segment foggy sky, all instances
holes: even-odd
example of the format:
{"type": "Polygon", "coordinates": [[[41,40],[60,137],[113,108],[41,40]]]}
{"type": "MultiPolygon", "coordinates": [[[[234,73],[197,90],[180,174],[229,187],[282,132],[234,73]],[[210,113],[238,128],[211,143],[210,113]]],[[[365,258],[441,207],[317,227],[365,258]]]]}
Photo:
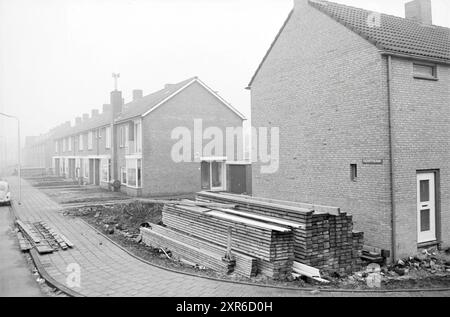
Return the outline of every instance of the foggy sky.
{"type": "MultiPolygon", "coordinates": [[[[293,0],[0,0],[0,111],[19,116],[22,121],[23,135],[37,135],[65,121],[71,120],[109,102],[109,93],[113,88],[112,71],[121,73],[119,85],[127,102],[131,99],[131,89],[144,89],[144,95],[160,89],[167,83],[175,83],[193,76],[198,76],[248,117],[250,109],[249,93],[245,88],[293,5],[293,0]]],[[[404,17],[404,0],[335,0],[337,2],[404,17]]],[[[450,4],[448,0],[433,0],[434,24],[450,27],[450,4]]],[[[0,118],[0,134],[12,140],[16,137],[14,122],[0,118]]]]}

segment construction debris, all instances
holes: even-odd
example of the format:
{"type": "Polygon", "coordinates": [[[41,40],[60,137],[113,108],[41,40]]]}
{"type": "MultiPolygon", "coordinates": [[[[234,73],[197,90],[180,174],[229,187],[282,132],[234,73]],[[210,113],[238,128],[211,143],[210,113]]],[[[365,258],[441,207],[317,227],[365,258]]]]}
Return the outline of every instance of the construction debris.
{"type": "Polygon", "coordinates": [[[41,254],[52,253],[59,250],[66,250],[74,247],[74,244],[70,242],[67,238],[48,225],[44,222],[29,223],[25,223],[17,219],[16,223],[19,229],[18,236],[20,247],[22,251],[27,251],[34,247],[41,254]]]}
{"type": "Polygon", "coordinates": [[[293,275],[296,277],[303,276],[308,277],[318,282],[323,283],[329,283],[329,281],[322,278],[321,275],[320,270],[303,264],[298,262],[294,262],[293,265],[293,271],[294,271],[293,275]]]}

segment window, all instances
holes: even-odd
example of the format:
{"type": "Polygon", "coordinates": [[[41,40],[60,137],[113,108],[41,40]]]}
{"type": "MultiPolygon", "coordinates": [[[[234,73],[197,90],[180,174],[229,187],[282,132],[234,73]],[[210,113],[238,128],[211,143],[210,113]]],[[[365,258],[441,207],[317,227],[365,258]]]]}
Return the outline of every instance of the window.
{"type": "Polygon", "coordinates": [[[124,128],[125,130],[125,147],[128,148],[129,142],[129,127],[127,124],[124,128]]]}
{"type": "Polygon", "coordinates": [[[141,144],[142,140],[142,133],[141,128],[142,126],[140,121],[134,123],[134,131],[135,149],[135,153],[140,153],[142,152],[142,148],[141,144]]]}
{"type": "Polygon", "coordinates": [[[69,137],[68,140],[68,151],[72,151],[72,137],[69,137]]]}
{"type": "Polygon", "coordinates": [[[142,160],[140,159],[127,159],[126,163],[127,183],[128,187],[141,188],[142,186],[142,160]]]}
{"type": "Polygon", "coordinates": [[[109,182],[109,176],[110,160],[108,159],[102,159],[101,162],[101,181],[104,182],[109,182]]]}
{"type": "Polygon", "coordinates": [[[120,168],[121,174],[121,183],[124,185],[128,184],[127,183],[127,171],[126,167],[122,167],[120,168]]]}
{"type": "Polygon", "coordinates": [[[84,147],[83,140],[83,136],[81,133],[79,136],[79,151],[83,151],[84,147]]]}
{"type": "Polygon", "coordinates": [[[106,127],[105,132],[105,145],[106,149],[110,149],[111,147],[111,129],[110,127],[106,127]]]}
{"type": "Polygon", "coordinates": [[[65,152],[66,150],[66,140],[64,137],[63,142],[62,151],[65,152]]]}
{"type": "Polygon", "coordinates": [[[413,66],[414,73],[414,77],[420,79],[432,79],[436,80],[437,78],[437,66],[432,64],[426,64],[414,63],[413,66]]]}
{"type": "Polygon", "coordinates": [[[58,141],[55,141],[55,153],[58,153],[59,150],[58,141]]]}
{"type": "Polygon", "coordinates": [[[220,161],[202,161],[201,166],[201,183],[202,189],[211,190],[225,190],[225,163],[220,161]]]}
{"type": "Polygon", "coordinates": [[[121,126],[119,129],[119,147],[122,148],[125,146],[125,130],[124,126],[121,126]]]}
{"type": "Polygon", "coordinates": [[[356,182],[358,177],[358,175],[357,164],[352,164],[350,165],[351,173],[351,181],[356,182]]]}
{"type": "Polygon", "coordinates": [[[83,159],[83,174],[84,178],[88,179],[89,177],[89,159],[83,159]]]}
{"type": "Polygon", "coordinates": [[[88,150],[92,150],[93,146],[93,132],[91,131],[89,131],[88,136],[88,150]]]}

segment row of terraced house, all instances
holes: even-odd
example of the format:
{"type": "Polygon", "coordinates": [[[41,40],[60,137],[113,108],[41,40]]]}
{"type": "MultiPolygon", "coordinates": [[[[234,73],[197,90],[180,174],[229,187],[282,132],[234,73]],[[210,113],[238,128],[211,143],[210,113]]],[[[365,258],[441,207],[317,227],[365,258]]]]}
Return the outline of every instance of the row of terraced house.
{"type": "MultiPolygon", "coordinates": [[[[168,84],[161,90],[145,96],[141,90],[133,90],[133,101],[125,103],[120,90],[111,91],[109,104],[103,105],[102,112],[96,110],[76,118],[73,126],[69,121],[52,130],[47,134],[27,141],[25,165],[44,167],[56,175],[76,180],[83,184],[97,185],[105,188],[119,190],[133,196],[170,196],[194,193],[202,189],[225,190],[231,185],[228,175],[235,175],[234,171],[242,167],[248,171],[248,163],[243,161],[243,150],[237,150],[237,146],[243,146],[242,135],[239,131],[245,119],[243,115],[197,77],[174,84],[168,84]],[[223,152],[204,155],[203,149],[209,140],[203,138],[203,133],[210,127],[217,128],[225,132],[227,128],[235,129],[235,151],[229,156],[224,155],[226,149],[224,144],[223,152]],[[181,135],[173,135],[178,131],[194,131],[200,124],[201,145],[200,150],[194,154],[194,141],[192,135],[187,145],[181,162],[173,157],[173,149],[181,135]]],[[[242,174],[245,182],[246,175],[242,174]]]]}

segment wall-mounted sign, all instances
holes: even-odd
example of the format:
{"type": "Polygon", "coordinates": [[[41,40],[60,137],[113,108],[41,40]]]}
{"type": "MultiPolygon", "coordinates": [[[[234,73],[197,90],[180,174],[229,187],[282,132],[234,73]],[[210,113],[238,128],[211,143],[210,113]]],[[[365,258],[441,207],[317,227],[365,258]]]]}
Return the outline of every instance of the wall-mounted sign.
{"type": "Polygon", "coordinates": [[[363,164],[368,165],[383,165],[383,159],[364,159],[363,162],[363,164]]]}

